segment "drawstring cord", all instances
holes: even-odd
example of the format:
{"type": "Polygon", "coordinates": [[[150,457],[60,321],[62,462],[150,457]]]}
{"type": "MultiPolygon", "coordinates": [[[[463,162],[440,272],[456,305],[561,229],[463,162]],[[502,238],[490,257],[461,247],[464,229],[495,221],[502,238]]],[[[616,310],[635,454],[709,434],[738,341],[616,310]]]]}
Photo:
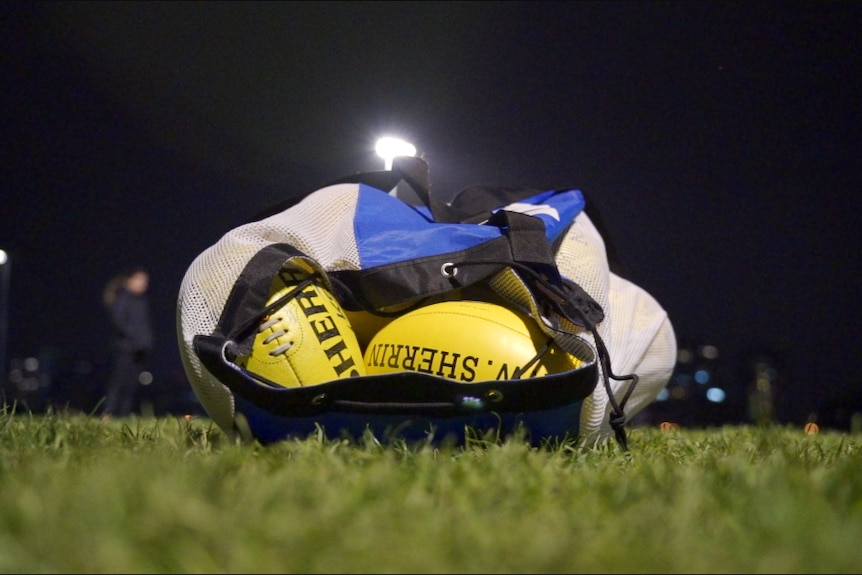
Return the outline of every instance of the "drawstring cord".
{"type": "MultiPolygon", "coordinates": [[[[491,262],[487,261],[477,262],[463,261],[456,265],[486,265],[490,263],[496,263],[527,274],[535,283],[540,292],[545,295],[556,311],[573,324],[582,325],[591,333],[595,341],[602,373],[603,384],[611,405],[609,423],[614,432],[616,441],[624,451],[628,451],[627,438],[625,427],[626,419],[624,408],[639,381],[637,374],[618,375],[613,372],[609,352],[595,325],[589,318],[587,312],[578,305],[569,285],[563,282],[563,289],[550,283],[546,277],[525,264],[513,261],[491,262]],[[631,382],[625,391],[621,400],[617,402],[610,385],[610,380],[631,382]],[[574,319],[568,310],[574,309],[579,319],[574,319]]],[[[450,268],[458,267],[453,264],[450,268]]]]}

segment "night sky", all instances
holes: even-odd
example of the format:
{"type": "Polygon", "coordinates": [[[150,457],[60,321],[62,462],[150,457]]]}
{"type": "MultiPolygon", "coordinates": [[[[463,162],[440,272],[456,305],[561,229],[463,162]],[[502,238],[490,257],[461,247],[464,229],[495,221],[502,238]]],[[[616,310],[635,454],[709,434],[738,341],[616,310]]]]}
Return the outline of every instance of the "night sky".
{"type": "Polygon", "coordinates": [[[183,378],[176,336],[175,304],[180,282],[191,261],[226,232],[272,204],[298,197],[344,175],[384,167],[372,150],[379,135],[397,135],[413,142],[430,166],[432,187],[447,195],[473,184],[582,189],[601,219],[632,280],[650,292],[668,312],[680,341],[716,345],[731,380],[750,353],[767,349],[782,366],[780,417],[802,419],[818,405],[860,388],[860,220],[862,198],[862,3],[854,2],[395,2],[211,3],[207,2],[3,3],[0,7],[0,187],[0,246],[12,255],[7,356],[20,357],[52,351],[62,357],[107,362],[107,320],[100,302],[102,287],[119,270],[135,263],[149,267],[158,341],[157,378],[183,378]]]}

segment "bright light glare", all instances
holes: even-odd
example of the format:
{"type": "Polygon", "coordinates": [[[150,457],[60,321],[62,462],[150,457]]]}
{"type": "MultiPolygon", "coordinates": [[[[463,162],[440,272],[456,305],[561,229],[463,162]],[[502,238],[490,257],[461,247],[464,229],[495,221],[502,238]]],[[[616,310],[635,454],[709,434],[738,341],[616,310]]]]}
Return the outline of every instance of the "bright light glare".
{"type": "Polygon", "coordinates": [[[412,144],[396,138],[388,137],[383,137],[378,140],[375,147],[376,154],[385,160],[385,169],[391,171],[393,159],[398,156],[414,156],[416,153],[416,148],[412,144]]]}
{"type": "Polygon", "coordinates": [[[7,261],[8,260],[8,256],[5,250],[1,249],[0,250],[0,265],[4,265],[7,261]]]}

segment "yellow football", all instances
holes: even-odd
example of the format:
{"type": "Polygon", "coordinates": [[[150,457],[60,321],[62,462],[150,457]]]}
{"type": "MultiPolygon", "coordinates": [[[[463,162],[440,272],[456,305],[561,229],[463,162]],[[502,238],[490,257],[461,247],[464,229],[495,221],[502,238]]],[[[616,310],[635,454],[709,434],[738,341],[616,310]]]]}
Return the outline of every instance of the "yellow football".
{"type": "MultiPolygon", "coordinates": [[[[350,323],[338,302],[321,281],[312,281],[274,312],[261,320],[250,354],[236,358],[236,363],[261,379],[276,386],[289,387],[313,385],[340,378],[366,375],[361,349],[350,323]]],[[[274,278],[267,301],[269,305],[296,288],[309,277],[309,272],[297,265],[283,268],[274,278]]]]}
{"type": "Polygon", "coordinates": [[[372,338],[364,352],[366,371],[370,374],[410,371],[426,373],[466,383],[484,381],[535,377],[572,370],[580,366],[582,362],[558,347],[528,315],[504,306],[486,302],[465,300],[435,303],[407,313],[388,323],[372,338]],[[534,363],[530,363],[546,345],[551,345],[534,363]]]}
{"type": "Polygon", "coordinates": [[[351,325],[359,343],[362,349],[366,347],[375,334],[386,325],[392,321],[392,317],[376,315],[366,311],[361,310],[357,311],[348,310],[344,310],[345,314],[351,325]]]}

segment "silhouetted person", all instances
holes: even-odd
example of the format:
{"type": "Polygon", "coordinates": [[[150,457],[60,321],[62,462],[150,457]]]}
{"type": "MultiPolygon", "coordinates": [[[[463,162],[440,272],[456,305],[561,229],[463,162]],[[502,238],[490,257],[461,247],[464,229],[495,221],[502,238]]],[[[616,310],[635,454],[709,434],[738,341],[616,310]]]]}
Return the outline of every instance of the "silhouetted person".
{"type": "Polygon", "coordinates": [[[148,272],[142,268],[136,267],[113,278],[104,289],[103,299],[111,320],[111,369],[107,384],[107,391],[103,412],[103,416],[129,416],[135,408],[139,390],[141,373],[145,371],[146,363],[153,346],[153,334],[147,293],[149,281],[148,272]]]}

